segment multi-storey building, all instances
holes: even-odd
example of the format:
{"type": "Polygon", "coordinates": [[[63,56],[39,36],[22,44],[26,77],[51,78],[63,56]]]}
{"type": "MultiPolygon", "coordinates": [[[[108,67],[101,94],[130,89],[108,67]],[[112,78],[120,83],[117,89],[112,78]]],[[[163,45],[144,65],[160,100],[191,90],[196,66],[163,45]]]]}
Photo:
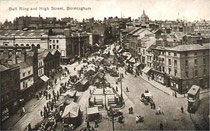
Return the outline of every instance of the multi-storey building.
{"type": "Polygon", "coordinates": [[[19,103],[19,99],[18,95],[20,88],[20,84],[19,86],[20,80],[20,69],[18,65],[17,64],[13,64],[1,63],[0,66],[0,87],[1,93],[0,91],[1,105],[1,122],[5,121],[5,120],[11,116],[11,114],[15,113],[18,109],[19,103]]]}
{"type": "Polygon", "coordinates": [[[65,61],[65,60],[70,61],[68,60],[74,57],[81,57],[85,55],[87,46],[89,41],[89,37],[87,33],[72,32],[68,29],[61,30],[57,29],[53,29],[55,30],[29,30],[25,31],[21,30],[4,30],[0,31],[0,45],[8,46],[27,47],[35,47],[35,46],[41,49],[57,49],[61,54],[62,60],[65,61]]]}
{"type": "Polygon", "coordinates": [[[153,79],[164,84],[168,87],[170,87],[176,91],[183,93],[187,91],[193,84],[198,85],[204,88],[209,86],[209,43],[207,44],[203,44],[181,45],[171,48],[158,47],[153,49],[154,55],[154,64],[153,69],[151,74],[152,78],[153,79]]]}

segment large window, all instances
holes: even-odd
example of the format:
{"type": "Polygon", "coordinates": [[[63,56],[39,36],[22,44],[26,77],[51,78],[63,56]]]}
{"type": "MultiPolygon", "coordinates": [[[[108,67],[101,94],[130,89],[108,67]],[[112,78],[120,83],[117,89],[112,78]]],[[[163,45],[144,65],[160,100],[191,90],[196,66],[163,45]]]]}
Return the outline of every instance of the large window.
{"type": "Polygon", "coordinates": [[[204,56],[203,61],[204,66],[206,63],[206,58],[204,56]]]}
{"type": "Polygon", "coordinates": [[[187,71],[185,72],[187,79],[189,76],[189,72],[187,71]]]}
{"type": "Polygon", "coordinates": [[[185,66],[189,67],[188,66],[188,60],[185,60],[185,66]]]}
{"type": "Polygon", "coordinates": [[[168,64],[171,65],[171,59],[168,59],[168,64]]]}
{"type": "Polygon", "coordinates": [[[195,76],[198,76],[198,70],[195,70],[194,74],[195,72],[195,76]]]}
{"type": "Polygon", "coordinates": [[[177,67],[177,60],[174,60],[174,66],[177,67]]]}
{"type": "Polygon", "coordinates": [[[197,59],[194,59],[194,65],[197,66],[197,59]]]}
{"type": "Polygon", "coordinates": [[[174,76],[178,75],[177,74],[177,70],[175,68],[174,72],[174,76]]]}
{"type": "Polygon", "coordinates": [[[170,75],[171,71],[171,68],[168,68],[168,72],[170,75]]]}

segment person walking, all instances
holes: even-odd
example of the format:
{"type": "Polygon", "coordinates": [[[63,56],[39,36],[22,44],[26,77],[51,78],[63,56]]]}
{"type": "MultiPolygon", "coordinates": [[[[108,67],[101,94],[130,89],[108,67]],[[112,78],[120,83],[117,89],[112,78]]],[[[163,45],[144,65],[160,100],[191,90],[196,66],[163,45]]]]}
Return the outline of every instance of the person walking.
{"type": "Polygon", "coordinates": [[[43,111],[41,109],[40,114],[42,118],[43,116],[43,111]]]}
{"type": "Polygon", "coordinates": [[[163,130],[163,124],[161,120],[160,125],[160,130],[163,130]]]}
{"type": "Polygon", "coordinates": [[[181,108],[181,112],[184,113],[184,109],[182,105],[181,108]]]}
{"type": "Polygon", "coordinates": [[[99,127],[98,126],[97,120],[95,120],[95,128],[99,127]]]}
{"type": "Polygon", "coordinates": [[[28,126],[28,130],[32,130],[31,125],[29,122],[28,126]]]}
{"type": "Polygon", "coordinates": [[[177,93],[175,92],[174,96],[175,94],[175,98],[177,98],[177,93]]]}

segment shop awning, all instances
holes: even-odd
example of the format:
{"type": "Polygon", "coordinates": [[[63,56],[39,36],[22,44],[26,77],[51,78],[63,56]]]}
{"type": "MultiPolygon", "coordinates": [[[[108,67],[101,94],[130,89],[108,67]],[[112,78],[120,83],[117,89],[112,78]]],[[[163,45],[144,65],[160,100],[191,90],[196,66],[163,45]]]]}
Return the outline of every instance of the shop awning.
{"type": "Polygon", "coordinates": [[[50,79],[45,75],[44,75],[40,77],[44,82],[46,82],[50,79]]]}
{"type": "Polygon", "coordinates": [[[121,48],[122,49],[118,50],[119,53],[122,52],[123,49],[121,48]]]}
{"type": "Polygon", "coordinates": [[[133,63],[135,63],[135,59],[133,58],[132,57],[129,61],[133,63]]]}
{"type": "Polygon", "coordinates": [[[98,108],[99,107],[93,107],[91,108],[87,108],[87,114],[89,115],[94,114],[98,114],[99,113],[98,108]]]}
{"type": "Polygon", "coordinates": [[[138,67],[141,63],[138,62],[133,65],[136,67],[138,67]]]}
{"type": "Polygon", "coordinates": [[[147,66],[141,71],[147,74],[151,69],[151,68],[147,66]]]}
{"type": "Polygon", "coordinates": [[[126,60],[128,60],[133,56],[129,55],[126,60]]]}
{"type": "Polygon", "coordinates": [[[71,104],[65,107],[65,109],[62,115],[62,118],[68,118],[69,117],[74,118],[78,116],[79,115],[80,105],[74,102],[71,102],[71,104]]]}

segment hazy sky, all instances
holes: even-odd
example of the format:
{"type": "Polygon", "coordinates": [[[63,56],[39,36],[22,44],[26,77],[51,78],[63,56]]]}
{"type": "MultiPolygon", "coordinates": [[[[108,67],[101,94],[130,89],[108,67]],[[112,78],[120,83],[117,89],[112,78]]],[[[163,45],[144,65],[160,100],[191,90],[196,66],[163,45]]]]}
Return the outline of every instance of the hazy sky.
{"type": "Polygon", "coordinates": [[[72,17],[79,20],[82,20],[82,18],[86,18],[95,17],[95,19],[103,19],[104,17],[115,16],[122,17],[120,16],[128,17],[137,18],[141,16],[143,9],[144,9],[149,18],[153,20],[157,19],[158,20],[175,20],[178,18],[184,18],[190,20],[190,21],[203,19],[210,20],[210,0],[0,0],[0,22],[4,22],[7,19],[12,21],[15,17],[24,16],[38,16],[39,14],[43,17],[55,17],[59,18],[64,17],[72,17]],[[66,11],[67,7],[81,7],[92,8],[89,10],[70,10],[66,11]],[[51,6],[56,7],[62,7],[65,9],[58,11],[51,10],[51,6]],[[39,7],[48,7],[49,10],[45,11],[43,10],[39,10],[39,7]],[[20,7],[29,8],[28,11],[23,11],[19,9],[20,7]],[[15,9],[17,6],[17,10],[10,11],[11,8],[15,9]],[[37,10],[30,10],[32,8],[36,8],[37,6],[37,10]]]}

